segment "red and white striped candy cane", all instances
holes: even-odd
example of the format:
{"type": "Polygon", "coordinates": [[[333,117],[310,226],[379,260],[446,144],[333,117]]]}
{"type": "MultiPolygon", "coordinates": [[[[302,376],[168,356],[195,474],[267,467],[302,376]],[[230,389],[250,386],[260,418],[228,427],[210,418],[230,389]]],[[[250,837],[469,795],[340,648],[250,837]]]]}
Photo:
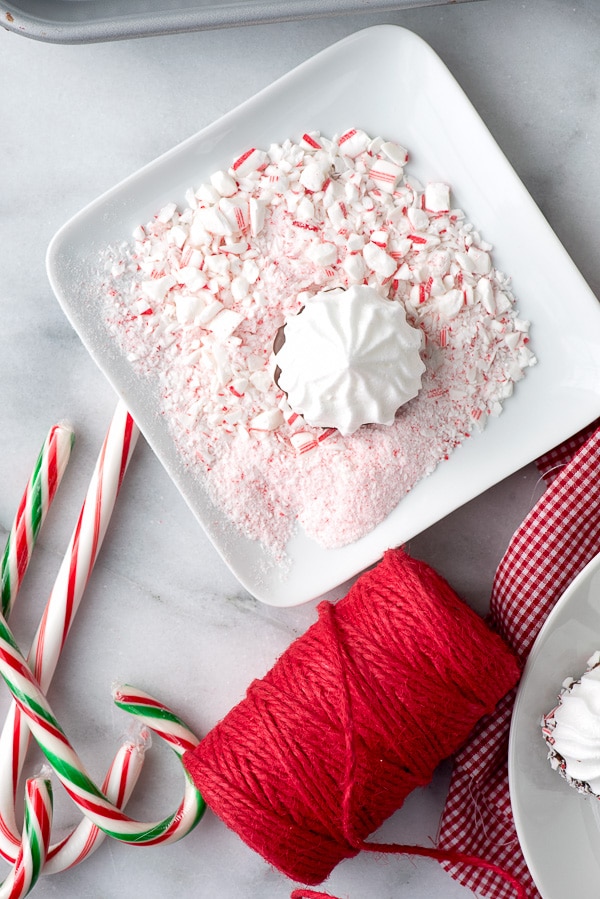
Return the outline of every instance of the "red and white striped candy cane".
{"type": "MultiPolygon", "coordinates": [[[[127,741],[119,749],[102,784],[102,792],[121,809],[125,807],[141,772],[145,752],[148,744],[147,729],[140,734],[140,739],[127,741]]],[[[107,835],[86,817],[62,840],[49,848],[43,870],[44,875],[59,873],[80,863],[99,847],[107,835]]]]}
{"type": "Polygon", "coordinates": [[[10,872],[0,887],[0,899],[20,899],[29,893],[37,881],[45,863],[50,837],[52,814],[52,794],[50,782],[43,774],[27,780],[25,791],[25,815],[23,835],[16,860],[10,872]]]}
{"type": "MultiPolygon", "coordinates": [[[[61,652],[104,538],[119,490],[139,434],[136,426],[123,404],[119,402],[101,450],[80,515],[30,651],[28,661],[45,693],[50,684],[61,652]]],[[[29,729],[17,706],[13,702],[0,737],[0,757],[3,763],[0,767],[0,853],[11,862],[19,848],[21,838],[15,818],[15,796],[30,740],[29,729]]],[[[83,859],[82,846],[87,847],[86,855],[102,841],[97,832],[90,832],[81,844],[81,834],[89,830],[89,822],[82,822],[81,829],[55,847],[51,847],[49,855],[53,870],[72,865],[83,859]]],[[[119,781],[114,800],[128,798],[139,774],[139,764],[130,764],[130,755],[119,751],[108,776],[119,781]],[[121,771],[120,764],[128,766],[121,771]]],[[[134,755],[141,759],[144,755],[135,750],[134,755]]]]}
{"type": "Polygon", "coordinates": [[[124,405],[119,403],[114,414],[107,433],[72,537],[30,651],[35,673],[43,690],[47,690],[100,549],[114,508],[115,502],[139,435],[137,427],[124,405]]]}
{"type": "MultiPolygon", "coordinates": [[[[21,499],[6,544],[1,563],[1,608],[6,618],[10,615],[31,559],[34,547],[69,462],[74,442],[73,428],[61,422],[50,429],[44,441],[21,499]]],[[[0,769],[5,775],[4,802],[0,800],[0,853],[16,865],[0,890],[0,896],[5,894],[11,881],[21,885],[28,880],[16,861],[23,856],[23,839],[15,824],[14,831],[7,829],[2,817],[1,810],[3,805],[8,808],[10,821],[14,821],[14,806],[18,781],[17,773],[11,765],[12,752],[6,760],[10,766],[0,769]],[[8,854],[1,850],[10,845],[8,854]]],[[[36,780],[26,786],[26,797],[32,791],[39,792],[36,780]]],[[[3,786],[0,779],[0,793],[3,786]]],[[[28,807],[26,798],[26,815],[28,807]]]]}
{"type": "Polygon", "coordinates": [[[69,461],[74,440],[73,430],[67,424],[57,424],[51,428],[43,444],[23,495],[7,540],[1,563],[1,603],[2,613],[8,617],[30,561],[34,546],[69,461]]]}
{"type": "MultiPolygon", "coordinates": [[[[70,797],[93,823],[113,838],[136,845],[153,845],[173,842],[182,838],[196,826],[205,809],[205,802],[184,768],[185,782],[184,795],[176,811],[162,820],[154,822],[139,822],[127,816],[112,803],[93,782],[53,713],[52,709],[23,656],[4,618],[0,615],[0,674],[10,690],[19,708],[27,718],[28,725],[40,748],[70,797]]],[[[149,728],[170,743],[171,747],[179,757],[199,743],[198,739],[174,713],[147,694],[128,688],[116,695],[115,699],[120,707],[131,711],[146,722],[149,728]]]]}

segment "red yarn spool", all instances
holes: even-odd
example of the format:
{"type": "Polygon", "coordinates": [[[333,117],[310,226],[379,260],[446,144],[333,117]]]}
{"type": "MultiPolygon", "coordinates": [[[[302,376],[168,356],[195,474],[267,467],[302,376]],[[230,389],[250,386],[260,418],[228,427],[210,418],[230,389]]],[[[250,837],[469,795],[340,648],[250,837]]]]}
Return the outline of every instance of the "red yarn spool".
{"type": "MultiPolygon", "coordinates": [[[[520,673],[516,659],[504,643],[435,571],[398,550],[389,550],[377,567],[362,575],[339,604],[320,603],[318,621],[286,650],[266,677],[251,684],[245,697],[183,761],[210,808],[252,848],[291,879],[308,884],[320,884],[340,861],[366,848],[386,849],[363,841],[402,805],[411,790],[429,783],[438,764],[461,747],[475,724],[516,684],[520,673]]],[[[416,848],[418,853],[435,855],[435,851],[416,848]]]]}

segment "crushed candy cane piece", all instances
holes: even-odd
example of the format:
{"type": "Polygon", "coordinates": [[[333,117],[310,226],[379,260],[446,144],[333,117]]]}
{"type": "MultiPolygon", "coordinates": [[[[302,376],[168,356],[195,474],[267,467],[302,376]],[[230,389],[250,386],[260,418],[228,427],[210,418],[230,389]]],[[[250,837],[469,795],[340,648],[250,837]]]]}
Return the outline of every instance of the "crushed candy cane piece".
{"type": "Polygon", "coordinates": [[[277,409],[271,409],[263,412],[253,418],[250,423],[250,427],[255,430],[264,431],[273,431],[283,423],[283,417],[281,411],[277,409]]]}
{"type": "Polygon", "coordinates": [[[403,173],[403,167],[387,159],[378,159],[376,164],[369,170],[369,176],[381,190],[392,193],[395,189],[399,179],[403,173]]]}
{"type": "Polygon", "coordinates": [[[450,207],[450,190],[449,185],[439,182],[431,182],[426,187],[424,204],[427,211],[434,212],[448,212],[450,207]]]}

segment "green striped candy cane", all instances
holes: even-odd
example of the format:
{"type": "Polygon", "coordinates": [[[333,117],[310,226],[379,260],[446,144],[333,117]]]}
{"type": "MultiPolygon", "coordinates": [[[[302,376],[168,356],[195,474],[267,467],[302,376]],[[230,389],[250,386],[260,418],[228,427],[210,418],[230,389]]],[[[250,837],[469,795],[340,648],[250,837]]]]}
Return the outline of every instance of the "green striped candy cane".
{"type": "MultiPolygon", "coordinates": [[[[93,782],[52,711],[51,707],[25,660],[3,616],[0,616],[0,674],[5,681],[18,707],[26,717],[30,730],[51,767],[69,795],[84,815],[106,834],[120,841],[144,846],[170,843],[181,839],[195,827],[204,813],[205,802],[184,768],[185,782],[184,794],[177,811],[160,821],[144,823],[136,821],[123,813],[93,782]]],[[[192,749],[200,742],[184,723],[166,707],[144,692],[127,686],[115,692],[115,700],[120,707],[133,714],[169,744],[180,759],[188,749],[192,749]]]]}
{"type": "Polygon", "coordinates": [[[21,501],[8,537],[0,565],[2,614],[8,617],[31,558],[34,546],[69,461],[74,441],[74,432],[67,424],[56,424],[49,431],[37,459],[21,501]]]}
{"type": "Polygon", "coordinates": [[[52,814],[52,792],[49,779],[43,773],[27,780],[25,790],[25,803],[24,826],[22,839],[16,860],[4,882],[0,886],[0,899],[21,899],[27,895],[35,885],[44,867],[50,842],[52,814]]]}

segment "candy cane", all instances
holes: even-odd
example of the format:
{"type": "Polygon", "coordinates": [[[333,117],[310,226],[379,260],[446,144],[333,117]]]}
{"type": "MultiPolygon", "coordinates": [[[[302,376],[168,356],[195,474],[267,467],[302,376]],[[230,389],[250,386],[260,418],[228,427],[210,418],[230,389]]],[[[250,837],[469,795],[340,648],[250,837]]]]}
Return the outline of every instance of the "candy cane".
{"type": "MultiPolygon", "coordinates": [[[[44,691],[48,689],[69,630],[78,607],[104,537],[119,490],[139,433],[124,405],[120,403],[115,412],[96,465],[77,524],[29,654],[29,661],[44,691]]],[[[15,799],[17,787],[29,744],[30,732],[17,707],[13,702],[0,737],[0,757],[3,761],[0,771],[0,853],[11,862],[14,858],[21,840],[15,818],[15,799]]],[[[49,850],[49,868],[55,871],[75,865],[100,844],[103,838],[86,819],[71,835],[49,850]]],[[[118,781],[110,797],[121,806],[129,796],[139,775],[143,753],[137,749],[131,752],[119,751],[107,778],[118,781]],[[131,764],[132,753],[136,764],[131,764]]],[[[50,462],[40,470],[53,470],[50,462]]],[[[18,514],[17,519],[22,521],[24,516],[18,514]]],[[[48,488],[44,494],[53,495],[48,488]]]]}
{"type": "MultiPolygon", "coordinates": [[[[103,781],[102,790],[108,798],[120,808],[125,806],[132,793],[141,772],[148,740],[141,736],[138,740],[129,740],[120,746],[103,781]]],[[[89,819],[84,817],[79,824],[56,844],[49,846],[44,867],[44,874],[54,874],[77,865],[98,848],[107,835],[94,825],[89,819]]],[[[15,830],[9,830],[6,819],[0,819],[3,829],[3,855],[9,861],[15,861],[20,850],[22,838],[18,833],[14,817],[14,807],[7,805],[13,811],[7,817],[15,830]]],[[[19,712],[19,721],[24,720],[19,712]]]]}
{"type": "MultiPolygon", "coordinates": [[[[174,814],[158,822],[142,823],[127,816],[99,790],[87,772],[53,713],[50,705],[20,651],[4,618],[0,615],[0,672],[21,712],[26,715],[29,727],[40,748],[70,797],[93,823],[115,839],[137,845],[151,845],[179,840],[193,829],[201,818],[205,808],[204,801],[185,770],[185,787],[183,799],[174,814]]],[[[116,699],[121,707],[134,710],[138,716],[143,716],[149,728],[165,739],[168,734],[172,749],[179,755],[197,745],[198,739],[169,709],[145,694],[127,689],[127,694],[117,694],[116,699]]]]}
{"type": "MultiPolygon", "coordinates": [[[[146,749],[149,744],[149,736],[147,730],[140,733],[140,739],[126,742],[119,749],[102,784],[102,792],[121,809],[125,806],[140,775],[146,749]]],[[[107,835],[88,819],[84,817],[77,827],[58,843],[49,848],[43,871],[44,875],[58,873],[78,864],[99,847],[107,835]]]]}
{"type": "MultiPolygon", "coordinates": [[[[197,824],[206,806],[187,774],[183,800],[174,814],[160,822],[140,824],[125,816],[118,807],[125,801],[137,778],[133,764],[131,777],[125,759],[117,759],[100,792],[86,772],[53,714],[44,694],[50,681],[104,536],[110,515],[138,434],[132,419],[120,403],[111,424],[73,537],[30,653],[36,675],[30,671],[4,619],[0,615],[0,672],[10,686],[14,700],[13,727],[4,728],[18,748],[6,770],[20,771],[31,730],[66,789],[88,818],[68,838],[50,850],[47,867],[49,873],[81,861],[99,840],[98,828],[117,839],[146,845],[180,839],[197,824]]],[[[142,692],[128,689],[127,693],[120,692],[115,699],[121,707],[132,712],[169,743],[179,756],[197,744],[197,739],[172,712],[142,692]]]]}
{"type": "Polygon", "coordinates": [[[136,716],[171,746],[175,753],[181,758],[186,751],[194,748],[198,744],[198,740],[185,724],[173,713],[144,691],[129,685],[115,687],[113,691],[113,700],[118,707],[136,716]]]}
{"type": "Polygon", "coordinates": [[[119,402],[106,436],[73,534],[39,627],[32,644],[29,656],[35,661],[34,670],[44,692],[48,689],[60,655],[90,576],[105,535],[123,479],[139,435],[139,431],[124,405],[119,402]]]}
{"type": "Polygon", "coordinates": [[[52,793],[49,779],[42,774],[26,781],[25,802],[24,831],[18,854],[12,869],[0,887],[0,899],[20,899],[29,893],[37,881],[45,863],[50,837],[52,810],[52,793]]]}
{"type": "MultiPolygon", "coordinates": [[[[70,459],[74,441],[74,433],[69,425],[58,423],[50,429],[39,453],[21,500],[7,540],[0,567],[1,593],[1,606],[3,614],[8,617],[12,610],[24,577],[32,557],[33,550],[70,459]]],[[[0,803],[0,837],[8,837],[10,851],[7,855],[0,844],[0,852],[16,865],[0,890],[0,897],[6,893],[10,879],[15,882],[26,883],[27,879],[16,875],[17,869],[21,870],[17,863],[23,852],[23,839],[15,826],[14,833],[6,829],[1,812],[1,805],[8,807],[10,820],[14,820],[14,805],[18,779],[8,758],[8,767],[0,769],[8,776],[8,788],[4,790],[4,801],[0,803]]],[[[44,792],[34,779],[31,785],[26,786],[26,798],[25,813],[33,814],[31,805],[26,805],[31,791],[44,792]]]]}
{"type": "Polygon", "coordinates": [[[56,424],[50,430],[42,447],[20,503],[7,541],[0,568],[1,576],[1,603],[2,613],[8,617],[30,561],[34,545],[69,461],[74,440],[74,434],[71,428],[64,424],[56,424]]]}

